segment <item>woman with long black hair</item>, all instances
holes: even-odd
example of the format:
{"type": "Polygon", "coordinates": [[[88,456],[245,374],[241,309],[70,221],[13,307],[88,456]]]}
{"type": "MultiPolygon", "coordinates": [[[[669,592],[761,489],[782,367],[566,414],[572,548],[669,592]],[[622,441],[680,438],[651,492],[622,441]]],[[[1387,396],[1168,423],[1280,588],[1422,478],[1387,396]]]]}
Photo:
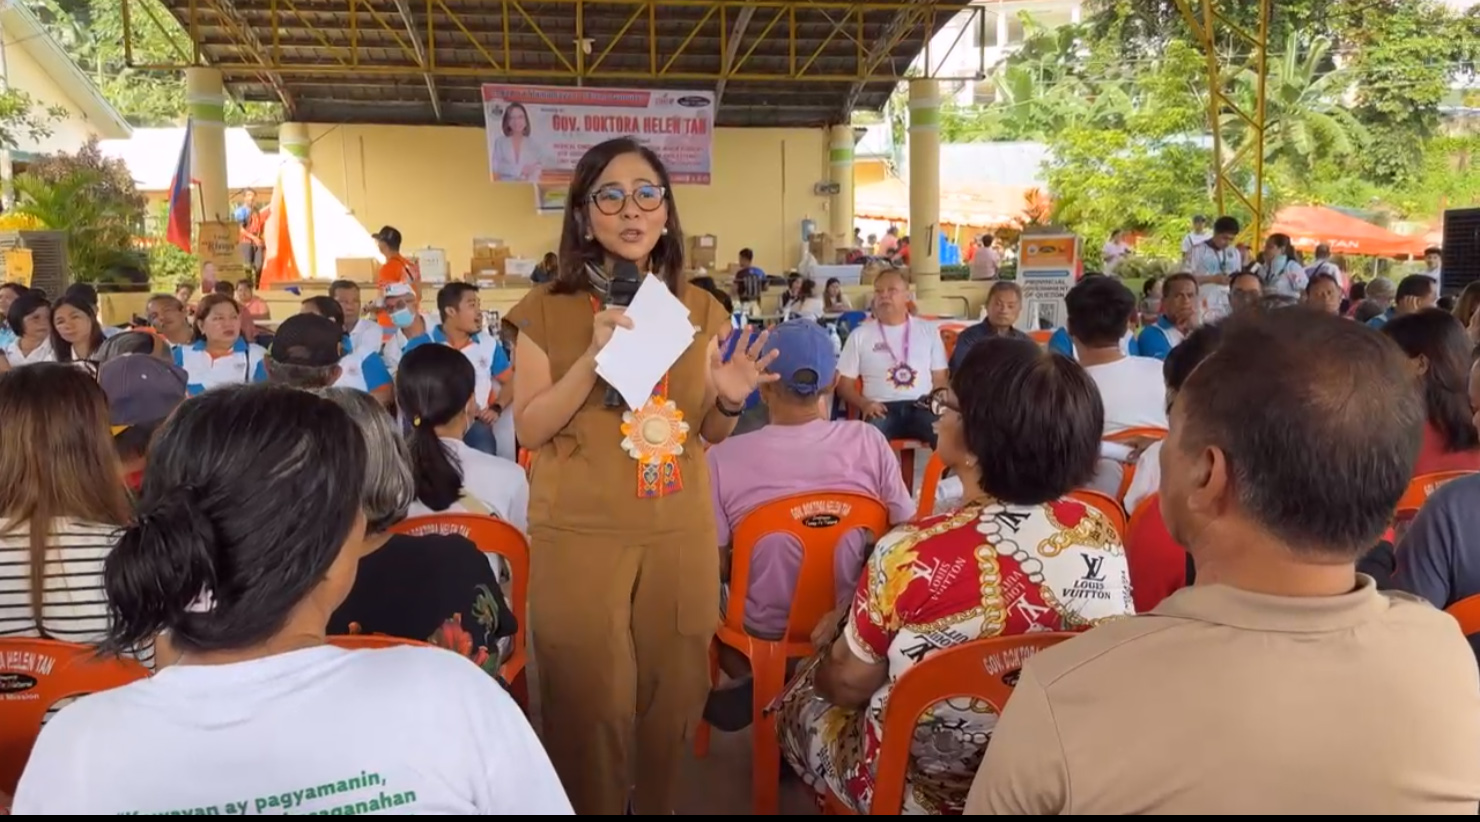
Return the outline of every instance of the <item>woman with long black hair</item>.
{"type": "Polygon", "coordinates": [[[525,532],[528,528],[529,485],[526,476],[515,462],[480,452],[464,444],[463,436],[476,417],[476,376],[471,362],[459,351],[448,346],[426,345],[412,349],[402,360],[396,382],[397,406],[412,428],[408,437],[416,494],[409,516],[422,516],[450,511],[490,515],[510,522],[525,532]]]}
{"type": "Polygon", "coordinates": [[[763,379],[765,334],[722,364],[719,343],[730,329],[730,317],[709,293],[685,281],[682,230],[669,175],[657,154],[627,137],[596,145],[577,163],[567,198],[556,281],[535,287],[505,318],[517,336],[514,353],[515,425],[525,446],[534,451],[530,508],[531,546],[530,620],[541,672],[542,714],[551,756],[579,814],[621,814],[631,792],[631,809],[642,815],[671,813],[686,729],[699,719],[709,689],[708,648],[719,614],[719,555],[703,441],[715,443],[730,435],[748,397],[763,379]],[[608,278],[621,263],[657,278],[687,310],[695,335],[638,410],[606,405],[606,387],[596,376],[596,357],[619,327],[633,327],[619,308],[607,308],[608,278]]]}
{"type": "Polygon", "coordinates": [[[88,363],[102,346],[105,340],[102,327],[97,318],[95,306],[81,297],[69,295],[61,298],[52,306],[52,346],[58,362],[69,362],[88,363]]]}

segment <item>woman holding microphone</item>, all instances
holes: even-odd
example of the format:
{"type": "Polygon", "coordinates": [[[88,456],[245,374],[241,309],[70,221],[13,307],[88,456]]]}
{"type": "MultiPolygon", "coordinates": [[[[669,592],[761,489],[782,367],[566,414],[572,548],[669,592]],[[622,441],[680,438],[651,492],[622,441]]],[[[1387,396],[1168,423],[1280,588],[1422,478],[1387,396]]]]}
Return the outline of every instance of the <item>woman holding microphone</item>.
{"type": "Polygon", "coordinates": [[[722,365],[718,345],[730,329],[730,318],[708,292],[684,282],[681,226],[667,171],[654,152],[625,137],[593,146],[577,164],[567,199],[556,278],[534,288],[505,318],[517,335],[514,354],[515,424],[524,445],[535,453],[529,510],[531,545],[530,617],[538,660],[546,745],[578,814],[671,814],[686,729],[698,720],[709,688],[707,648],[719,617],[718,551],[703,440],[716,443],[730,434],[747,398],[759,383],[775,379],[765,374],[764,333],[741,355],[722,365]],[[620,309],[605,309],[605,277],[623,262],[661,278],[687,308],[697,335],[639,411],[605,407],[606,386],[596,377],[595,357],[618,327],[633,327],[620,309]]]}

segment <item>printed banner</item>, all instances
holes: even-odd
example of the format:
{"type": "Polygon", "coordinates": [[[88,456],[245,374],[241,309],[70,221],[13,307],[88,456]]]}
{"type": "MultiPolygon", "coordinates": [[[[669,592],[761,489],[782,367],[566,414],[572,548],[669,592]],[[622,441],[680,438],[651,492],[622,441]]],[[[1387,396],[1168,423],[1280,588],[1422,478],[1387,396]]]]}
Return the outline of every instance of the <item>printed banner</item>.
{"type": "Polygon", "coordinates": [[[611,138],[633,136],[661,156],[674,183],[708,185],[711,179],[712,143],[715,107],[712,91],[670,91],[485,84],[482,89],[491,177],[492,181],[549,184],[567,183],[577,162],[588,149],[611,138]]]}
{"type": "Polygon", "coordinates": [[[223,280],[236,282],[246,277],[246,266],[239,249],[240,225],[231,221],[196,223],[196,254],[201,262],[202,293],[209,293],[209,288],[216,282],[223,280]]]}
{"type": "Polygon", "coordinates": [[[1017,327],[1025,332],[1047,327],[1060,327],[1066,324],[1066,295],[1077,279],[1077,272],[1079,264],[1078,239],[1075,235],[1047,234],[1023,234],[1019,242],[1019,261],[1017,278],[1021,291],[1025,309],[1020,315],[1017,327]]]}

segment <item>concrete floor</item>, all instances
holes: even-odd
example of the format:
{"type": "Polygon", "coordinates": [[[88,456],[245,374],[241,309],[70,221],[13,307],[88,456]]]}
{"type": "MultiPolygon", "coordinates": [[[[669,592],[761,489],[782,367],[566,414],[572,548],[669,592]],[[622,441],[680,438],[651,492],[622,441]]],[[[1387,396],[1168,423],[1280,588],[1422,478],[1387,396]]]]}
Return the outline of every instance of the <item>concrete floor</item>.
{"type": "MultiPolygon", "coordinates": [[[[694,756],[691,742],[681,773],[679,795],[675,812],[680,815],[750,815],[752,811],[751,770],[751,736],[748,730],[735,733],[725,733],[715,730],[711,734],[710,751],[703,759],[694,756]]],[[[783,815],[819,815],[811,790],[792,774],[784,773],[781,781],[779,811],[783,815]]],[[[536,662],[531,658],[529,669],[530,705],[529,715],[536,732],[541,733],[536,662]]],[[[783,762],[783,772],[790,768],[783,762]]]]}

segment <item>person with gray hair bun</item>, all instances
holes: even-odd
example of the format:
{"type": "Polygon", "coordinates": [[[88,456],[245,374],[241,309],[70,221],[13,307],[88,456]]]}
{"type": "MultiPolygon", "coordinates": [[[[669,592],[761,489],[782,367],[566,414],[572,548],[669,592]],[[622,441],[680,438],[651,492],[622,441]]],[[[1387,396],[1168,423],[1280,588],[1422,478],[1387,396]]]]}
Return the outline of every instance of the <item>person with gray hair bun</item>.
{"type": "Polygon", "coordinates": [[[496,676],[518,626],[502,592],[496,570],[473,542],[456,535],[414,536],[388,533],[390,528],[405,519],[415,497],[415,486],[408,448],[388,411],[374,397],[354,388],[324,388],[314,392],[338,404],[360,428],[368,450],[361,501],[367,521],[367,554],[360,562],[353,589],[329,620],[329,634],[381,634],[431,643],[466,655],[490,675],[496,676]]]}

